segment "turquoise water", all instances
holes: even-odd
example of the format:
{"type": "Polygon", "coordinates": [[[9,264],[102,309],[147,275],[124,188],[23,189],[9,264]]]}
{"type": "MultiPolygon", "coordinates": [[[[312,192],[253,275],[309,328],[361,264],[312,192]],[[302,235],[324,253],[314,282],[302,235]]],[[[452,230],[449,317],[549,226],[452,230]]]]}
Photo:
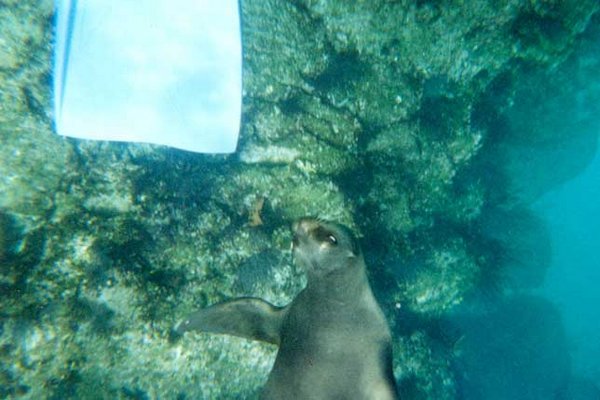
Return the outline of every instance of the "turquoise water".
{"type": "Polygon", "coordinates": [[[600,339],[598,335],[600,331],[600,291],[597,284],[600,280],[600,156],[597,155],[593,161],[579,176],[548,193],[536,203],[536,209],[549,225],[552,241],[552,263],[547,273],[542,290],[543,296],[555,303],[561,313],[567,336],[574,372],[600,383],[600,339]]]}

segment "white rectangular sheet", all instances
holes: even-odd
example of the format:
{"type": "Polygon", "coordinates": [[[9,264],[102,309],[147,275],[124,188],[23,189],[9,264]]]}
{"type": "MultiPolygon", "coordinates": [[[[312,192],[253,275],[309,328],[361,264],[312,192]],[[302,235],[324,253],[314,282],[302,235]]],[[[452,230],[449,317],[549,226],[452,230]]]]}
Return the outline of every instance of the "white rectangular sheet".
{"type": "Polygon", "coordinates": [[[203,153],[229,153],[235,151],[239,132],[242,94],[241,69],[242,57],[238,0],[57,0],[54,84],[55,125],[58,134],[77,138],[152,143],[203,153]]]}

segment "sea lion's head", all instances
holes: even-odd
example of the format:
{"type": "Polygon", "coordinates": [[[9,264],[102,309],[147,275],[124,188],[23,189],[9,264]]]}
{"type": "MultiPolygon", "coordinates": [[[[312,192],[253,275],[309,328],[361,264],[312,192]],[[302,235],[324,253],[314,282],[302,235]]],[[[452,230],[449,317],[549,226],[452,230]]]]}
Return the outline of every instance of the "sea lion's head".
{"type": "Polygon", "coordinates": [[[298,220],[292,224],[293,238],[293,253],[298,265],[310,275],[322,276],[341,268],[348,268],[348,265],[353,265],[353,260],[360,258],[361,252],[357,240],[349,229],[343,225],[314,218],[305,217],[298,220]]]}

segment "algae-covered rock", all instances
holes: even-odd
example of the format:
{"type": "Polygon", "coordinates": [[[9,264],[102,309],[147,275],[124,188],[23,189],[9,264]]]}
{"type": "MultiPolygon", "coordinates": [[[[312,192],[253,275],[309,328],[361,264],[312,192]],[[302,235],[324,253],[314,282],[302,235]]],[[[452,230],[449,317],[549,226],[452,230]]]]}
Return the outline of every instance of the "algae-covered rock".
{"type": "Polygon", "coordinates": [[[424,399],[457,399],[458,392],[450,363],[450,358],[443,349],[439,347],[433,339],[424,332],[417,332],[400,338],[395,349],[396,354],[395,361],[395,373],[400,379],[399,391],[402,398],[419,400],[424,399]]]}
{"type": "Polygon", "coordinates": [[[462,302],[465,295],[469,293],[477,284],[479,280],[479,268],[469,251],[464,241],[459,238],[445,237],[445,243],[438,244],[435,248],[427,249],[423,255],[424,264],[419,266],[420,269],[426,269],[428,273],[420,273],[406,274],[402,282],[402,289],[397,301],[408,307],[414,312],[429,315],[441,315],[462,302]]]}

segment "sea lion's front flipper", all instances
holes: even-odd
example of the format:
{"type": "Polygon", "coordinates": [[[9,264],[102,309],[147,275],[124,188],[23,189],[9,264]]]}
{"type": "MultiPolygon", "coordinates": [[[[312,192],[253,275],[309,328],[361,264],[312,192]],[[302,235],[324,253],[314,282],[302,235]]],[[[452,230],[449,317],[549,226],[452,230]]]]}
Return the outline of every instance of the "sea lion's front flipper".
{"type": "Polygon", "coordinates": [[[227,334],[275,344],[280,344],[280,329],[286,308],[275,306],[261,299],[246,297],[223,302],[197,311],[190,315],[175,328],[178,334],[193,330],[210,333],[227,334]]]}

